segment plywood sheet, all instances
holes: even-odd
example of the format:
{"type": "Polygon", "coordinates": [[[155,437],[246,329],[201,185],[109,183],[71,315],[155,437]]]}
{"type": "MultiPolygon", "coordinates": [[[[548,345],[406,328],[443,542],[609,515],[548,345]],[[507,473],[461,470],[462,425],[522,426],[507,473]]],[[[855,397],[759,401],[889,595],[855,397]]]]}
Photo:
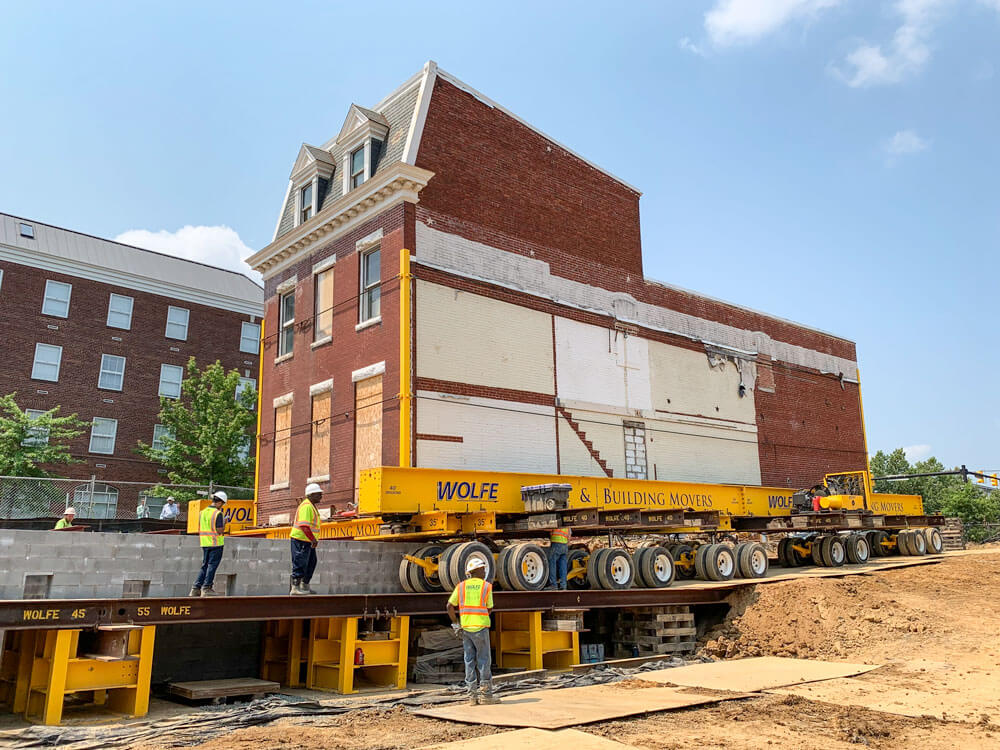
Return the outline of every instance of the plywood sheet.
{"type": "Polygon", "coordinates": [[[204,699],[233,696],[253,695],[280,691],[280,683],[252,678],[235,678],[227,679],[169,683],[167,692],[191,699],[204,699]]]}
{"type": "Polygon", "coordinates": [[[619,683],[574,688],[542,690],[518,694],[503,699],[502,703],[495,705],[476,706],[457,704],[415,711],[419,715],[454,721],[498,726],[531,727],[547,729],[557,729],[639,714],[687,707],[748,696],[737,693],[722,696],[704,694],[681,688],[650,688],[624,689],[619,683]]]}
{"type": "Polygon", "coordinates": [[[416,750],[523,750],[527,748],[534,750],[620,750],[632,747],[618,742],[572,729],[566,729],[551,731],[533,728],[526,728],[482,737],[423,747],[416,750]]]}
{"type": "Polygon", "coordinates": [[[816,681],[853,676],[877,669],[879,665],[856,664],[776,657],[756,657],[693,665],[641,673],[642,680],[692,687],[743,692],[752,692],[816,681]]]}

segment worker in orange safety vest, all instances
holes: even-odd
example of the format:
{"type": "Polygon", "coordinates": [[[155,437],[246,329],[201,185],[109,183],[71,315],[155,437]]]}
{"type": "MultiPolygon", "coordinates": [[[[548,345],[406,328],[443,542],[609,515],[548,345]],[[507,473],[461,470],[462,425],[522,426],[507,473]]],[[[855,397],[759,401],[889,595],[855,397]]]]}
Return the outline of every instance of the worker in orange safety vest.
{"type": "Polygon", "coordinates": [[[317,555],[316,551],[320,529],[318,511],[315,504],[320,501],[323,493],[321,487],[315,483],[311,483],[306,486],[305,497],[298,506],[291,534],[292,577],[290,595],[315,594],[309,585],[317,564],[317,555]]]}
{"type": "Polygon", "coordinates": [[[487,574],[486,561],[474,556],[466,564],[466,578],[455,587],[448,601],[447,610],[454,629],[462,637],[464,653],[465,681],[470,705],[495,704],[501,702],[494,697],[491,670],[490,623],[490,613],[493,607],[492,584],[485,580],[487,574]]]}
{"type": "Polygon", "coordinates": [[[548,589],[566,590],[567,586],[568,562],[568,544],[571,538],[571,528],[555,528],[550,531],[550,542],[548,555],[549,567],[549,576],[548,589]]]}

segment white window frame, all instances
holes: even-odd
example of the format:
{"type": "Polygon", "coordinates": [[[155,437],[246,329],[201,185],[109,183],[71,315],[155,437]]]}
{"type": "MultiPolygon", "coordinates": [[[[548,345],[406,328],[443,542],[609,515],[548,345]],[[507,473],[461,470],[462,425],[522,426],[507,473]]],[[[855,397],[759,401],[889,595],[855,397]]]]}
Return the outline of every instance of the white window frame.
{"type": "Polygon", "coordinates": [[[61,366],[62,346],[40,343],[39,341],[36,345],[31,378],[35,380],[42,380],[50,382],[58,382],[61,366]],[[55,374],[53,378],[45,377],[38,373],[39,364],[43,367],[55,366],[55,374]],[[40,362],[40,354],[47,351],[51,351],[57,353],[53,361],[43,360],[40,362]]]}
{"type": "Polygon", "coordinates": [[[161,369],[158,390],[158,395],[167,398],[179,399],[181,395],[182,391],[183,376],[184,370],[183,366],[177,365],[165,364],[161,364],[161,369]],[[165,376],[168,372],[172,372],[176,370],[180,372],[180,379],[176,382],[177,394],[168,393],[164,393],[164,382],[170,385],[174,384],[172,380],[165,380],[165,376]]]}
{"type": "Polygon", "coordinates": [[[313,182],[308,182],[298,188],[298,224],[303,224],[310,220],[315,213],[314,207],[314,203],[316,184],[313,182]],[[304,201],[306,191],[309,191],[309,201],[307,206],[304,201]]]}
{"type": "Polygon", "coordinates": [[[238,401],[242,392],[249,386],[256,392],[257,382],[255,378],[241,377],[235,391],[235,399],[238,401]]]}
{"type": "Polygon", "coordinates": [[[78,510],[77,517],[86,518],[115,518],[117,510],[118,489],[103,483],[95,483],[92,495],[90,484],[82,484],[75,488],[73,498],[73,504],[78,510]],[[93,513],[96,505],[102,512],[98,514],[93,513]],[[101,502],[95,502],[95,498],[104,498],[101,502]]]}
{"type": "Polygon", "coordinates": [[[2,286],[4,274],[4,269],[0,268],[0,290],[2,290],[2,286]]]}
{"type": "Polygon", "coordinates": [[[240,352],[254,354],[259,354],[260,348],[260,324],[246,321],[241,324],[240,352]],[[248,336],[247,330],[249,326],[254,332],[248,336]]]}
{"type": "Polygon", "coordinates": [[[46,280],[46,284],[43,299],[42,310],[42,314],[53,317],[68,318],[72,292],[72,284],[53,280],[46,280]],[[61,288],[67,289],[64,300],[54,292],[61,288]],[[55,310],[50,309],[50,304],[60,307],[55,310]],[[64,310],[60,311],[62,305],[65,305],[64,310]]]}
{"type": "MultiPolygon", "coordinates": [[[[27,447],[48,445],[49,439],[49,429],[44,427],[29,427],[27,431],[28,435],[22,440],[21,445],[27,447]]],[[[28,409],[24,409],[25,413],[32,421],[47,413],[46,410],[28,409]]]]}
{"type": "Polygon", "coordinates": [[[279,327],[278,358],[289,357],[294,353],[294,341],[295,337],[294,333],[295,319],[295,288],[279,296],[279,327]],[[291,298],[292,312],[292,317],[288,319],[285,318],[285,299],[291,298]],[[285,347],[286,335],[290,343],[286,352],[285,347]]]}
{"type": "Polygon", "coordinates": [[[89,447],[88,452],[93,454],[110,455],[114,455],[117,432],[118,420],[109,418],[94,417],[92,424],[89,447]],[[111,443],[110,450],[99,450],[95,449],[95,438],[99,440],[110,440],[111,443]],[[102,433],[98,432],[98,424],[107,431],[102,433]]]}
{"type": "Polygon", "coordinates": [[[189,309],[173,306],[168,307],[165,333],[165,337],[170,339],[187,341],[190,313],[189,309]],[[171,326],[180,326],[183,325],[183,335],[171,335],[171,326]],[[171,316],[179,313],[183,313],[183,323],[176,320],[171,320],[171,316]]]}
{"type": "Polygon", "coordinates": [[[126,357],[117,355],[102,354],[99,376],[98,388],[102,390],[122,391],[123,387],[126,362],[126,357]],[[113,385],[108,385],[104,383],[105,375],[118,378],[117,388],[113,385]],[[120,373],[117,368],[110,365],[116,365],[120,359],[121,367],[120,373]]]}
{"type": "Polygon", "coordinates": [[[154,424],[153,438],[150,445],[153,450],[162,451],[166,449],[163,443],[163,438],[168,437],[173,438],[173,434],[169,427],[161,424],[154,424]]]}
{"type": "Polygon", "coordinates": [[[107,327],[125,330],[131,330],[132,317],[134,306],[134,298],[130,296],[111,293],[109,297],[108,310],[106,323],[107,327]],[[127,319],[124,324],[117,322],[113,322],[113,316],[123,316],[127,319]],[[127,306],[127,310],[115,309],[116,303],[122,306],[127,306]]]}
{"type": "Polygon", "coordinates": [[[368,152],[370,140],[366,140],[362,145],[350,151],[348,155],[348,172],[347,177],[350,191],[361,186],[368,178],[367,172],[368,162],[368,152]],[[354,170],[354,157],[359,151],[362,155],[362,163],[360,171],[354,170]],[[359,176],[361,181],[354,182],[359,176]]]}
{"type": "Polygon", "coordinates": [[[363,324],[369,321],[380,319],[381,315],[380,299],[381,269],[380,242],[362,251],[359,260],[359,324],[363,324]],[[374,253],[379,253],[379,278],[373,282],[366,278],[366,259],[374,253]],[[378,292],[378,310],[372,315],[370,296],[373,291],[378,292]]]}
{"type": "Polygon", "coordinates": [[[318,345],[332,340],[334,310],[335,304],[332,299],[332,287],[335,282],[335,264],[331,263],[318,270],[314,269],[313,274],[314,306],[314,315],[313,324],[314,338],[313,345],[318,345]],[[331,304],[329,309],[319,309],[320,297],[319,293],[321,281],[329,275],[331,286],[331,304]],[[329,313],[330,323],[330,331],[320,336],[319,321],[325,313],[329,313]]]}
{"type": "Polygon", "coordinates": [[[32,239],[35,239],[35,237],[33,225],[23,222],[19,222],[19,232],[20,236],[32,239]]]}

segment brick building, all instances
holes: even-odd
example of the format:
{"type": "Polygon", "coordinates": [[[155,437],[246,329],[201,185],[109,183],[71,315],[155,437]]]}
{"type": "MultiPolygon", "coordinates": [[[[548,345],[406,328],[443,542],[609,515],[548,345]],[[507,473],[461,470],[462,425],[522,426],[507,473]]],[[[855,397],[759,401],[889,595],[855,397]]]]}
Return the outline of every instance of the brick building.
{"type": "Polygon", "coordinates": [[[71,453],[82,462],[59,468],[60,475],[83,479],[97,478],[92,507],[83,514],[98,517],[122,516],[134,511],[139,490],[114,483],[164,481],[156,466],[135,452],[137,442],[154,443],[163,431],[157,423],[160,395],[178,396],[185,363],[193,355],[201,365],[218,360],[228,369],[237,368],[250,385],[256,386],[263,297],[261,287],[241,274],[0,213],[0,326],[4,332],[3,362],[0,366],[0,394],[16,393],[20,408],[40,412],[59,405],[63,415],[75,413],[93,426],[71,446],[71,453]]]}
{"type": "Polygon", "coordinates": [[[301,146],[272,243],[248,260],[264,276],[266,305],[261,458],[261,518],[282,522],[309,480],[320,481],[338,506],[354,499],[359,471],[379,464],[555,473],[793,486],[812,485],[827,471],[863,468],[865,455],[854,344],[844,338],[644,278],[640,240],[639,191],[566,148],[431,63],[372,109],[352,105],[340,133],[321,147],[301,146]],[[403,328],[410,340],[410,368],[400,378],[400,263],[404,247],[412,257],[412,310],[403,328]],[[410,415],[410,456],[399,455],[401,407],[410,415]]]}

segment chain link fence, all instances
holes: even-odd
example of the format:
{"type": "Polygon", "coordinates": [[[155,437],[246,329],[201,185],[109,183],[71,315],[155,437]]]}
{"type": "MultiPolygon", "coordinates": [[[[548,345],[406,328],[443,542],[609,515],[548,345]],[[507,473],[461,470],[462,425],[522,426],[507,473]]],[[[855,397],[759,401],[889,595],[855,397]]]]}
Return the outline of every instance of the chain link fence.
{"type": "Polygon", "coordinates": [[[188,501],[209,496],[216,490],[225,490],[230,499],[253,499],[253,488],[218,485],[184,485],[130,482],[94,477],[87,479],[39,478],[0,476],[0,520],[55,518],[62,516],[68,507],[74,508],[77,519],[105,519],[124,520],[173,518],[171,509],[164,510],[169,496],[177,500],[178,510],[177,520],[185,518],[188,501]]]}

